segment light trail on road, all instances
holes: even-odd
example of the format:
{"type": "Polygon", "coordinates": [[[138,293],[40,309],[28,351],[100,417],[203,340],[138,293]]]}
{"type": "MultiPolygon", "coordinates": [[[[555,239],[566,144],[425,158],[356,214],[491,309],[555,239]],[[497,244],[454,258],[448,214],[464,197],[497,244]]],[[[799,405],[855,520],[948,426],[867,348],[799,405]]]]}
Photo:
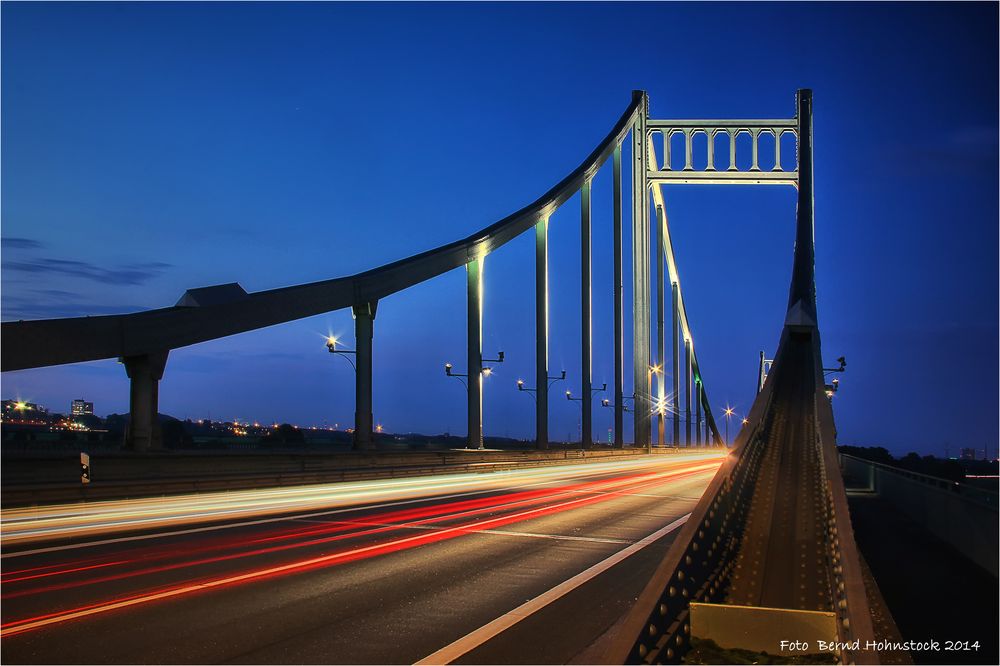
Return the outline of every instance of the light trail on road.
{"type": "MultiPolygon", "coordinates": [[[[428,600],[454,577],[413,585],[408,576],[398,579],[402,561],[422,577],[437,568],[458,566],[469,557],[480,559],[496,552],[498,572],[510,568],[504,552],[551,553],[556,559],[530,569],[532,582],[519,602],[509,605],[505,581],[494,591],[480,590],[476,603],[484,603],[480,624],[542,592],[593,566],[589,574],[559,588],[566,593],[598,576],[622,575],[631,569],[613,566],[674,531],[662,529],[683,517],[726,454],[701,451],[599,463],[573,464],[486,474],[457,475],[100,503],[44,508],[31,519],[25,514],[17,516],[15,534],[8,534],[5,514],[0,595],[4,610],[0,633],[4,660],[64,662],[67,656],[43,658],[36,655],[62,653],[50,637],[71,643],[80,632],[106,631],[113,626],[145,625],[151,619],[182,626],[191,609],[233,608],[251,614],[271,599],[302,598],[306,603],[284,610],[310,623],[309,590],[368,575],[381,582],[395,576],[400,586],[393,594],[417,594],[428,600]],[[248,597],[257,600],[248,606],[233,599],[248,597]],[[629,519],[631,505],[640,511],[629,519]]],[[[471,616],[436,638],[425,632],[411,636],[413,661],[478,627],[471,616]]],[[[346,600],[328,608],[367,608],[370,585],[345,587],[346,600]]],[[[255,645],[258,638],[237,633],[236,644],[255,645]]],[[[352,645],[351,650],[369,651],[378,645],[352,645]]],[[[560,595],[540,597],[557,604],[560,595]]]]}
{"type": "MultiPolygon", "coordinates": [[[[713,460],[721,455],[717,452],[699,452],[631,459],[492,472],[324,484],[260,490],[246,490],[218,493],[192,494],[165,497],[64,504],[45,507],[28,507],[5,510],[0,518],[0,533],[4,547],[47,540],[103,535],[131,531],[254,518],[297,511],[313,511],[373,502],[410,501],[446,493],[467,493],[484,492],[514,485],[559,483],[603,473],[655,467],[671,460],[713,460]]],[[[17,557],[17,553],[4,553],[2,557],[17,557]]]]}

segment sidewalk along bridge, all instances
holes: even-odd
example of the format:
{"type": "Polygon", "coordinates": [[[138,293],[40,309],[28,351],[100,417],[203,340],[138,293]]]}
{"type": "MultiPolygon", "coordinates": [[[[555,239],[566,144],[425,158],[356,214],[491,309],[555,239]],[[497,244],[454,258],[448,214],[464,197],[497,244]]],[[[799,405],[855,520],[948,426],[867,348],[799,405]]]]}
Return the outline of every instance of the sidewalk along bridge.
{"type": "MultiPolygon", "coordinates": [[[[170,350],[340,309],[351,308],[356,326],[356,396],[354,449],[372,449],[372,364],[375,320],[379,300],[464,265],[468,284],[468,448],[483,449],[482,414],[483,356],[481,346],[483,270],[490,253],[524,232],[535,235],[536,388],[536,402],[536,446],[548,448],[549,371],[548,366],[548,228],[550,216],[573,196],[580,192],[581,255],[581,381],[583,447],[592,445],[591,326],[591,180],[610,157],[614,176],[614,446],[623,448],[625,400],[633,399],[634,445],[649,448],[652,416],[657,415],[659,445],[664,445],[663,423],[666,412],[674,414],[673,445],[681,445],[680,424],[685,423],[684,445],[722,445],[701,372],[660,195],[656,198],[657,348],[655,360],[651,351],[650,226],[649,185],[659,177],[649,163],[648,97],[644,92],[634,91],[632,101],[606,137],[575,170],[536,201],[509,216],[461,240],[356,275],[249,294],[236,283],[188,290],[173,307],[122,315],[9,322],[2,323],[3,346],[0,355],[0,370],[7,371],[112,358],[122,361],[131,383],[127,445],[138,452],[159,448],[158,391],[170,350]],[[632,136],[632,239],[632,256],[633,396],[624,395],[622,146],[632,136]],[[672,405],[665,388],[663,265],[667,266],[672,302],[672,405]],[[678,406],[683,382],[684,412],[678,406]],[[677,351],[684,349],[683,371],[677,351]],[[652,386],[655,374],[658,386],[654,397],[652,386]]],[[[734,161],[725,178],[784,181],[795,175],[737,172],[734,161]]],[[[738,128],[729,131],[734,151],[738,128]]]]}

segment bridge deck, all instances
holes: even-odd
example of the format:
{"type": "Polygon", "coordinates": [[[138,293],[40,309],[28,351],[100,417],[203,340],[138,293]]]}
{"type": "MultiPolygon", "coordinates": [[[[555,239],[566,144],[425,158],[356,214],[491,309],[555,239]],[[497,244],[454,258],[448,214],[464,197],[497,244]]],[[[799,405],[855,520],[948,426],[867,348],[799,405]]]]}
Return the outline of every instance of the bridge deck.
{"type": "Polygon", "coordinates": [[[793,336],[789,341],[784,374],[776,376],[774,400],[766,416],[756,446],[764,446],[757,483],[727,600],[731,604],[807,610],[831,611],[829,564],[823,545],[823,528],[827,519],[823,494],[822,466],[817,445],[815,410],[814,406],[815,380],[809,339],[797,339],[793,336]]]}

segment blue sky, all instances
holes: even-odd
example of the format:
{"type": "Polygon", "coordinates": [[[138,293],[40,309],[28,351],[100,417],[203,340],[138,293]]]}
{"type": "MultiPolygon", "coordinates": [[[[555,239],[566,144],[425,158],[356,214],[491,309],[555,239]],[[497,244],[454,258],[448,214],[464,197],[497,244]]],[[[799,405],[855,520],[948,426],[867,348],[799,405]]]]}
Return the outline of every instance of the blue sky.
{"type": "MultiPolygon", "coordinates": [[[[354,273],[463,237],[530,202],[576,166],[606,133],[638,87],[649,92],[653,117],[792,117],[796,88],[814,89],[818,298],[825,355],[849,359],[835,406],[840,442],[937,453],[998,442],[998,85],[997,4],[712,4],[170,4],[2,3],[2,313],[4,320],[133,311],[172,305],[187,288],[236,281],[250,292],[354,273]]],[[[696,342],[716,416],[727,402],[746,412],[752,402],[758,350],[774,351],[786,301],[795,218],[792,189],[678,186],[668,190],[668,211],[696,342]]],[[[351,314],[342,311],[172,352],[161,388],[161,411],[181,417],[349,424],[354,412],[350,365],[326,354],[321,337],[331,331],[352,340],[351,314]]],[[[376,323],[375,416],[389,431],[465,432],[463,386],[442,374],[445,360],[464,366],[464,272],[456,271],[381,302],[376,323]]],[[[534,405],[513,383],[533,376],[533,241],[529,234],[487,258],[483,351],[505,350],[508,359],[484,389],[486,434],[531,437],[534,405]]],[[[551,369],[568,371],[567,388],[579,391],[578,200],[574,197],[551,221],[551,369]]],[[[3,374],[1,391],[61,409],[83,396],[102,414],[127,410],[127,380],[121,365],[101,362],[3,374]]],[[[594,184],[594,382],[612,382],[610,164],[594,184]]],[[[576,437],[578,403],[552,401],[552,438],[576,437]]],[[[605,440],[611,411],[595,408],[595,437],[605,440]]]]}

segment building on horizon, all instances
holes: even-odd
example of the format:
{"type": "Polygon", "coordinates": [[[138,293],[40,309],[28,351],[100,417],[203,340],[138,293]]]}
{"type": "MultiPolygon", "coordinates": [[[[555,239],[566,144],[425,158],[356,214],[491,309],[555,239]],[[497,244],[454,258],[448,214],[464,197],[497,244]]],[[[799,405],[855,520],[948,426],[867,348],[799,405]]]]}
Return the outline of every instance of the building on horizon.
{"type": "Polygon", "coordinates": [[[977,452],[975,448],[960,448],[960,460],[977,460],[977,452]]]}
{"type": "Polygon", "coordinates": [[[26,421],[30,422],[39,421],[45,421],[48,417],[48,409],[41,405],[20,400],[7,400],[0,401],[0,412],[4,421],[26,421]]]}
{"type": "Polygon", "coordinates": [[[71,413],[73,416],[90,415],[94,415],[94,407],[93,402],[84,401],[83,399],[74,399],[71,404],[71,413]]]}

